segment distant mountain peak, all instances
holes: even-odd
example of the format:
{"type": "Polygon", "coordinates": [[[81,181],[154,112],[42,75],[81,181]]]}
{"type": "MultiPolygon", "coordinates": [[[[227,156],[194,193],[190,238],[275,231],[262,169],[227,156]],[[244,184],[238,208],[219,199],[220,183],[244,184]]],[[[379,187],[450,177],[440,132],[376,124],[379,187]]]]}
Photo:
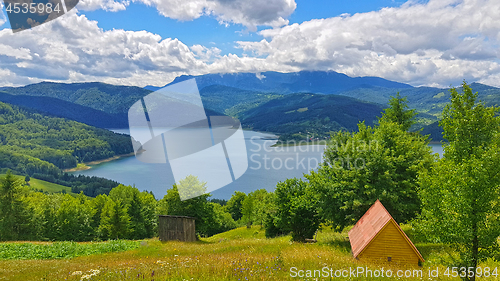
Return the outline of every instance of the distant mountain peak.
{"type": "MultiPolygon", "coordinates": [[[[344,91],[353,90],[359,88],[378,87],[404,89],[413,88],[411,85],[392,81],[377,77],[350,77],[345,74],[332,71],[318,71],[302,70],[304,71],[285,73],[268,71],[256,73],[247,72],[243,73],[226,73],[208,74],[196,76],[188,75],[182,75],[174,79],[174,81],[166,85],[166,86],[194,78],[196,78],[197,83],[200,90],[208,86],[215,85],[221,85],[245,90],[286,94],[301,92],[308,92],[326,94],[336,94],[344,91]]],[[[148,86],[144,89],[153,90],[158,90],[162,87],[156,87],[148,86]]]]}

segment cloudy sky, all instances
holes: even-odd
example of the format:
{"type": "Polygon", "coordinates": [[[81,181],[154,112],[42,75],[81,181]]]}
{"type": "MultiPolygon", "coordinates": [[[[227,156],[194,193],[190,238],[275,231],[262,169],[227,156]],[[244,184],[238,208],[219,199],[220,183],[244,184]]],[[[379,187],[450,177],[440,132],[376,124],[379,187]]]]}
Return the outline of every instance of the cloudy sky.
{"type": "Polygon", "coordinates": [[[101,81],[113,84],[144,86],[149,85],[162,86],[181,74],[192,74],[246,72],[258,73],[266,71],[293,72],[303,70],[332,70],[352,76],[376,76],[413,85],[441,86],[458,85],[463,79],[500,87],[500,0],[434,0],[424,1],[370,0],[98,0],[80,0],[79,4],[67,14],[43,25],[17,33],[12,33],[3,4],[0,16],[0,86],[24,85],[44,81],[68,82],[101,81]]]}

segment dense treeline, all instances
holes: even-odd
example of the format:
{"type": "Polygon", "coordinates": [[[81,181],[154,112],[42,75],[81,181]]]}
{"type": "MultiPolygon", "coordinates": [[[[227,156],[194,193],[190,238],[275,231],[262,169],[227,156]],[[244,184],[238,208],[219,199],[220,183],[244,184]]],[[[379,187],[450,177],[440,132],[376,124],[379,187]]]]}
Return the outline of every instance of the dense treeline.
{"type": "MultiPolygon", "coordinates": [[[[189,200],[181,201],[176,184],[160,201],[156,200],[153,194],[145,191],[141,192],[135,187],[120,185],[112,189],[108,195],[101,194],[94,198],[86,196],[82,191],[77,197],[67,194],[49,194],[38,192],[33,190],[21,180],[17,180],[10,171],[0,180],[0,240],[6,241],[21,240],[64,241],[89,241],[113,239],[142,239],[157,236],[158,214],[181,215],[192,216],[196,218],[196,231],[198,236],[209,236],[235,228],[237,224],[222,205],[208,201],[209,193],[189,200]]],[[[178,184],[190,184],[206,190],[205,184],[199,182],[196,177],[190,176],[178,184]]]]}
{"type": "Polygon", "coordinates": [[[81,123],[60,118],[49,117],[8,104],[0,103],[0,173],[5,173],[8,169],[19,175],[25,175],[70,187],[76,193],[83,191],[86,195],[95,197],[99,194],[107,194],[113,188],[117,186],[118,182],[93,177],[73,176],[62,173],[62,169],[73,168],[79,163],[105,159],[118,155],[132,152],[132,144],[129,136],[114,133],[107,130],[95,128],[81,123]]]}
{"type": "Polygon", "coordinates": [[[418,194],[418,176],[419,172],[430,168],[435,160],[428,145],[427,137],[408,131],[414,122],[415,111],[408,109],[405,99],[397,95],[390,100],[390,107],[386,109],[375,126],[368,126],[363,122],[358,124],[358,132],[339,132],[332,134],[330,142],[324,152],[323,162],[317,170],[305,175],[305,179],[291,179],[278,183],[275,193],[275,207],[268,213],[266,223],[266,235],[270,237],[291,232],[293,240],[300,241],[312,238],[323,222],[339,231],[356,223],[377,199],[381,201],[397,222],[403,223],[412,221],[419,215],[421,208],[421,199],[418,194]]]}
{"type": "Polygon", "coordinates": [[[134,188],[121,185],[112,190],[109,195],[99,195],[95,198],[88,197],[82,193],[75,197],[68,194],[46,194],[30,190],[28,186],[24,184],[9,172],[1,179],[0,200],[0,240],[24,240],[81,241],[102,240],[122,238],[139,239],[154,236],[156,226],[155,215],[156,201],[151,193],[141,192],[134,188]]]}
{"type": "Polygon", "coordinates": [[[103,178],[92,176],[92,177],[81,175],[76,176],[67,173],[63,173],[55,176],[46,174],[34,174],[33,177],[39,179],[49,182],[54,183],[65,186],[71,187],[71,191],[74,193],[78,193],[82,192],[86,195],[91,197],[95,197],[101,194],[108,194],[111,190],[119,185],[119,183],[115,181],[103,178]]]}

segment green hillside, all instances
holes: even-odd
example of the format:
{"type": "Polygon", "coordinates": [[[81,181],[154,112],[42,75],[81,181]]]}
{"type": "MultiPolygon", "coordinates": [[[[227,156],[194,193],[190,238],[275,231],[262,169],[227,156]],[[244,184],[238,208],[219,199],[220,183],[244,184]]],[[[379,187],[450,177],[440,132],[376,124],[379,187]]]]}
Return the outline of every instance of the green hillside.
{"type": "MultiPolygon", "coordinates": [[[[69,84],[42,82],[43,83],[34,84],[16,88],[12,87],[8,87],[0,89],[0,102],[12,104],[31,110],[33,109],[41,113],[57,117],[65,118],[100,128],[128,128],[128,111],[131,106],[143,97],[152,92],[143,88],[112,85],[101,83],[77,83],[69,84]]],[[[210,116],[221,115],[224,108],[217,107],[220,111],[214,111],[207,107],[206,114],[210,116]]],[[[216,98],[212,104],[227,104],[232,97],[220,97],[226,101],[222,102],[216,98]]],[[[240,95],[238,99],[242,99],[244,95],[240,95]]]]}
{"type": "Polygon", "coordinates": [[[105,159],[118,155],[127,154],[133,151],[130,137],[122,134],[116,134],[107,130],[96,128],[80,123],[60,118],[49,117],[36,112],[0,102],[0,172],[5,173],[8,169],[19,175],[28,175],[35,178],[66,186],[68,191],[78,192],[83,191],[89,197],[108,192],[119,183],[105,179],[80,176],[76,177],[62,172],[63,169],[76,167],[78,163],[105,159]]]}
{"type": "MultiPolygon", "coordinates": [[[[49,193],[66,193],[71,194],[76,196],[78,194],[71,192],[71,188],[61,185],[34,178],[30,178],[29,182],[27,184],[32,190],[44,192],[49,193]]],[[[15,178],[20,181],[25,182],[25,177],[23,176],[18,175],[14,175],[15,178]]],[[[0,178],[6,177],[5,176],[5,174],[0,174],[0,178]]]]}
{"type": "Polygon", "coordinates": [[[282,95],[253,91],[243,90],[236,88],[218,85],[213,85],[203,88],[200,92],[204,106],[214,111],[220,112],[230,116],[239,118],[242,112],[255,108],[271,100],[282,97],[282,95]]]}
{"type": "Polygon", "coordinates": [[[372,125],[383,110],[381,106],[373,103],[365,102],[344,96],[334,95],[308,94],[291,94],[282,97],[276,98],[255,108],[240,113],[242,124],[245,126],[256,130],[274,132],[280,134],[284,134],[286,139],[294,138],[303,139],[306,137],[323,138],[329,136],[331,131],[345,130],[352,131],[357,130],[358,122],[365,121],[367,125],[372,125]]]}
{"type": "MultiPolygon", "coordinates": [[[[61,169],[76,167],[77,163],[105,159],[116,155],[129,153],[133,151],[130,137],[126,135],[116,134],[107,130],[95,128],[84,124],[59,118],[49,117],[0,102],[0,154],[5,155],[20,155],[41,160],[61,169]]],[[[0,162],[0,168],[10,168],[14,170],[22,170],[29,174],[29,166],[17,167],[12,161],[5,160],[0,162]]]]}
{"type": "MultiPolygon", "coordinates": [[[[305,94],[275,94],[270,89],[264,90],[248,88],[240,76],[226,76],[220,81],[214,76],[207,76],[198,82],[202,99],[205,106],[207,115],[227,115],[239,118],[245,127],[282,134],[288,134],[287,138],[328,137],[330,131],[347,130],[357,130],[357,122],[365,120],[371,124],[386,105],[390,97],[398,93],[407,97],[409,107],[418,110],[417,123],[412,129],[416,130],[425,128],[425,132],[433,135],[434,140],[441,139],[436,127],[424,128],[440,119],[444,105],[449,101],[449,90],[430,87],[388,87],[384,84],[361,84],[353,88],[333,91],[339,94],[313,94],[309,97],[305,94]],[[242,88],[236,88],[224,79],[235,79],[242,88]]],[[[152,92],[143,88],[110,85],[102,83],[83,83],[65,84],[44,82],[17,88],[7,87],[0,92],[0,100],[54,116],[62,117],[103,128],[116,128],[127,127],[127,110],[137,100],[152,92]]],[[[500,105],[500,89],[482,84],[472,83],[472,89],[479,92],[479,98],[489,105],[500,105]]],[[[320,79],[313,80],[315,85],[308,86],[312,89],[324,89],[320,92],[329,92],[326,85],[335,86],[320,79]]],[[[271,73],[266,79],[267,83],[281,79],[271,73]]],[[[302,83],[298,89],[308,89],[306,84],[302,83]]]]}
{"type": "Polygon", "coordinates": [[[25,108],[35,110],[41,113],[50,115],[56,117],[66,118],[72,120],[96,127],[105,128],[124,128],[128,127],[127,113],[118,113],[114,114],[105,112],[68,101],[63,100],[56,98],[44,96],[12,95],[0,91],[0,102],[16,105],[25,108]]]}
{"type": "MultiPolygon", "coordinates": [[[[449,88],[445,89],[429,87],[422,87],[403,89],[398,89],[378,87],[370,87],[366,88],[360,88],[342,92],[340,95],[348,96],[354,98],[366,101],[382,104],[387,104],[389,98],[399,92],[401,96],[407,97],[409,107],[415,109],[421,113],[426,113],[439,118],[444,107],[450,100],[450,95],[449,88]]],[[[485,102],[487,106],[500,105],[500,88],[485,85],[478,83],[472,83],[471,86],[474,92],[478,92],[479,99],[485,102]]]]}
{"type": "Polygon", "coordinates": [[[2,91],[14,95],[41,96],[55,98],[88,107],[108,113],[116,114],[117,113],[126,113],[130,107],[138,100],[152,91],[137,87],[111,85],[97,82],[91,83],[77,83],[67,84],[61,83],[41,82],[43,83],[34,84],[16,88],[12,87],[8,88],[3,88],[2,91]]]}
{"type": "Polygon", "coordinates": [[[421,132],[422,135],[429,135],[429,138],[433,141],[438,142],[444,140],[443,135],[442,137],[443,129],[443,128],[439,126],[439,121],[438,121],[426,126],[424,126],[421,132]]]}

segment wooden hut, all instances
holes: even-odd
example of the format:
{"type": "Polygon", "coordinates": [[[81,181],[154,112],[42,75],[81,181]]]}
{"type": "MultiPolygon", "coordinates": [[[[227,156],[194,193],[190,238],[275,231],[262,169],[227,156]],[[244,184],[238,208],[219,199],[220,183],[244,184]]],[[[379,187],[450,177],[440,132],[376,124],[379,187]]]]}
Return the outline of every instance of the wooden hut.
{"type": "Polygon", "coordinates": [[[419,265],[419,262],[424,262],[423,258],[417,249],[378,199],[348,233],[353,255],[356,259],[362,260],[366,260],[377,263],[393,263],[409,265],[419,265]]]}
{"type": "Polygon", "coordinates": [[[184,216],[180,216],[160,215],[159,218],[159,227],[158,225],[159,239],[161,241],[165,241],[176,240],[189,242],[196,241],[195,224],[195,218],[184,216]]]}

